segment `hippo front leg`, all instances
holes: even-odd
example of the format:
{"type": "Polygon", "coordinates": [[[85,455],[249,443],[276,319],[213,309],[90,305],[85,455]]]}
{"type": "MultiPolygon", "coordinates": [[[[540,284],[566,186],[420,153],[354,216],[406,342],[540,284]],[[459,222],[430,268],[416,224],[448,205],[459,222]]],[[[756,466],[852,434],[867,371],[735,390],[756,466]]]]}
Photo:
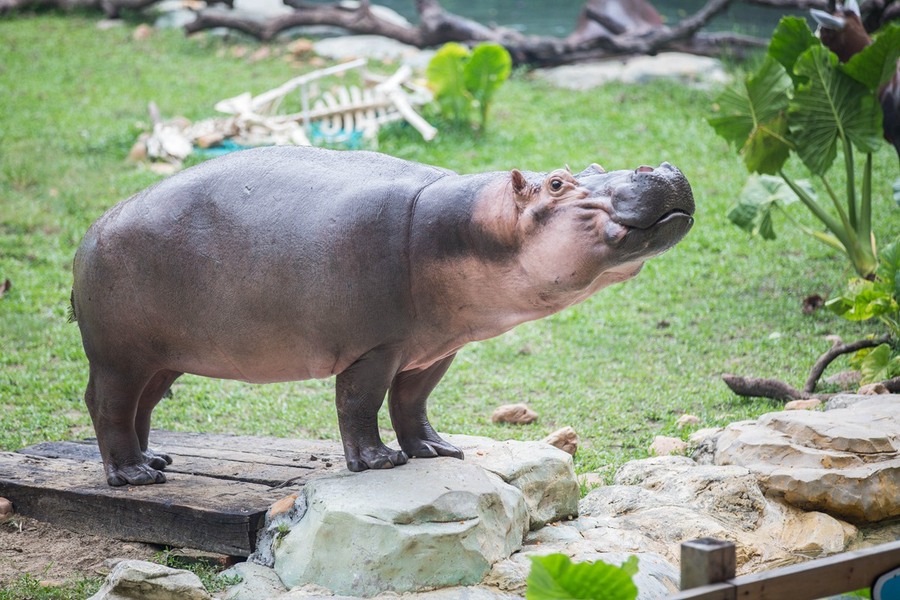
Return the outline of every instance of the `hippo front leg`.
{"type": "Polygon", "coordinates": [[[463,459],[462,451],[444,440],[434,431],[428,419],[426,408],[428,397],[447,370],[455,356],[453,354],[421,370],[401,372],[395,378],[391,386],[389,396],[389,407],[392,423],[402,450],[410,457],[429,458],[439,456],[447,456],[463,459]]]}
{"type": "Polygon", "coordinates": [[[377,414],[383,403],[385,395],[397,368],[397,358],[383,352],[374,351],[366,354],[336,377],[336,400],[338,419],[347,466],[350,471],[358,472],[370,469],[390,468],[409,462],[405,452],[393,450],[382,443],[378,430],[377,414]]]}

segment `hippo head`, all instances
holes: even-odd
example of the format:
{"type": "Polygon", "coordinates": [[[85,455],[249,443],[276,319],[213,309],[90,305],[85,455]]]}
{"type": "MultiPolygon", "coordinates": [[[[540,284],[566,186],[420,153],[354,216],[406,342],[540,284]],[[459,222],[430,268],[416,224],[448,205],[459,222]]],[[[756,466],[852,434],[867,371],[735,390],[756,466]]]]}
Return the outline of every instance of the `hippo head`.
{"type": "Polygon", "coordinates": [[[685,236],[693,224],[694,201],[689,182],[678,169],[666,162],[655,168],[643,166],[636,169],[607,172],[595,163],[575,176],[567,169],[560,169],[545,175],[525,174],[516,170],[510,171],[510,183],[518,210],[517,228],[521,251],[520,260],[525,270],[543,281],[545,291],[541,295],[549,304],[578,302],[604,286],[633,277],[646,260],[671,248],[685,236]]]}

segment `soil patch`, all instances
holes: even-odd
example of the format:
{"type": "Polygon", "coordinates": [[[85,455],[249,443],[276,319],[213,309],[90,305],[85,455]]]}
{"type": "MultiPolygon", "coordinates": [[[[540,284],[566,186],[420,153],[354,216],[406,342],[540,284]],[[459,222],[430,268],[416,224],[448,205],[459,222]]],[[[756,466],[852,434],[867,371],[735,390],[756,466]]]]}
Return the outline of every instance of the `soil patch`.
{"type": "Polygon", "coordinates": [[[130,559],[151,560],[164,548],[155,545],[123,541],[75,532],[17,515],[10,521],[0,526],[0,590],[27,573],[49,584],[75,580],[85,577],[105,576],[116,561],[125,558],[130,559]]]}

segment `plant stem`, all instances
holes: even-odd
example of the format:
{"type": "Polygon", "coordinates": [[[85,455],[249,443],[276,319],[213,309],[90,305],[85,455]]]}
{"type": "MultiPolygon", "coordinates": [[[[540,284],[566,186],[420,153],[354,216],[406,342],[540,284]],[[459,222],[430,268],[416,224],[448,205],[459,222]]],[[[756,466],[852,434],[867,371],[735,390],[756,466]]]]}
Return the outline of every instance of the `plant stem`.
{"type": "Polygon", "coordinates": [[[833,203],[838,214],[844,229],[847,231],[848,236],[854,244],[854,246],[858,245],[858,240],[856,236],[856,228],[854,223],[855,219],[853,215],[855,211],[855,207],[852,208],[849,219],[847,212],[843,208],[843,206],[823,173],[820,177],[833,203]]]}
{"type": "Polygon", "coordinates": [[[846,232],[834,218],[822,209],[822,207],[799,186],[782,170],[779,170],[779,174],[785,182],[807,207],[826,227],[830,231],[837,237],[846,248],[849,241],[845,234],[846,232]]]}
{"type": "Polygon", "coordinates": [[[850,142],[845,135],[840,135],[843,143],[845,163],[847,175],[847,202],[850,226],[856,231],[857,223],[857,218],[854,168],[852,146],[850,142]]]}
{"type": "Polygon", "coordinates": [[[802,232],[820,241],[841,252],[846,253],[846,250],[839,240],[825,232],[816,231],[804,225],[793,218],[783,207],[776,203],[775,205],[784,217],[795,227],[802,232]]]}
{"type": "Polygon", "coordinates": [[[871,244],[873,256],[877,256],[875,241],[872,235],[871,222],[872,169],[873,161],[872,152],[866,154],[866,160],[863,177],[862,192],[859,221],[857,227],[858,234],[861,240],[868,240],[871,244]]]}

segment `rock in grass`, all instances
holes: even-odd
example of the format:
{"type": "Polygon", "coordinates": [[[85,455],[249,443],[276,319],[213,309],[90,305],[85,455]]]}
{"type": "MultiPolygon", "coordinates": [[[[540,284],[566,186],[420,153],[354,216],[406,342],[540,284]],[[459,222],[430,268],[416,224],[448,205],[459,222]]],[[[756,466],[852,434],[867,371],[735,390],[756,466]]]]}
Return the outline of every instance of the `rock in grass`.
{"type": "Polygon", "coordinates": [[[656,436],[650,446],[649,450],[651,454],[659,456],[667,456],[675,454],[683,454],[687,451],[688,444],[682,440],[678,438],[663,436],[656,436]]]}
{"type": "Polygon", "coordinates": [[[784,405],[784,410],[813,410],[822,405],[822,401],[818,399],[803,399],[801,400],[795,400],[788,402],[784,405]]]}
{"type": "Polygon", "coordinates": [[[676,427],[679,429],[689,426],[696,425],[700,423],[700,418],[694,415],[687,414],[683,414],[676,422],[676,427]]]}
{"type": "Polygon", "coordinates": [[[136,560],[127,560],[119,563],[107,577],[101,589],[88,600],[211,600],[212,598],[205,588],[197,575],[185,570],[175,569],[154,563],[136,560]]]}
{"type": "Polygon", "coordinates": [[[495,410],[491,417],[492,423],[505,423],[519,425],[523,425],[535,422],[538,418],[538,414],[523,403],[503,405],[495,410]]]}
{"type": "Polygon", "coordinates": [[[578,435],[572,427],[567,426],[552,433],[542,441],[561,450],[573,456],[576,454],[578,446],[578,435]]]}

